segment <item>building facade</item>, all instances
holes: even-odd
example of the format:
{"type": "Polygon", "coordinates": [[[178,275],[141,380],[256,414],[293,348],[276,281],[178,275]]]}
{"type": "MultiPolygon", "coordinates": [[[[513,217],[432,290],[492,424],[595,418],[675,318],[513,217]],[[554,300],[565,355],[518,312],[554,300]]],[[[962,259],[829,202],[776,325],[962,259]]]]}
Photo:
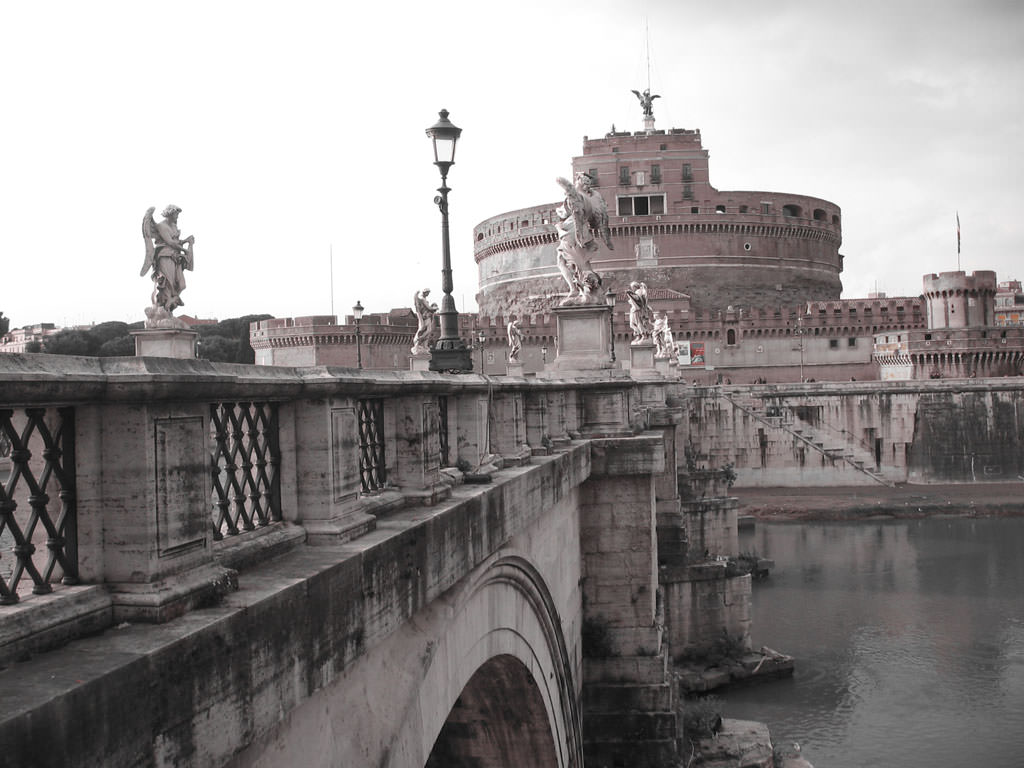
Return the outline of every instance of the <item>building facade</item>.
{"type": "Polygon", "coordinates": [[[43,343],[47,337],[55,334],[62,329],[51,323],[40,323],[19,328],[13,329],[3,335],[0,339],[0,353],[24,353],[29,351],[29,347],[35,342],[43,343]]]}
{"type": "Polygon", "coordinates": [[[995,300],[994,321],[997,326],[1015,326],[1024,325],[1024,296],[1020,280],[1009,280],[998,283],[995,300]]]}

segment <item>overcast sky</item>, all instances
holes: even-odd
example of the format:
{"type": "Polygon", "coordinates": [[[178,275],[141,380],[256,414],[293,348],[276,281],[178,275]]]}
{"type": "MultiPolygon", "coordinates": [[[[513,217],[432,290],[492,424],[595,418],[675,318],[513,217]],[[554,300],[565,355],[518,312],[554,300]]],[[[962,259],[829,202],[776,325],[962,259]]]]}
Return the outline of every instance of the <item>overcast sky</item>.
{"type": "Polygon", "coordinates": [[[149,279],[138,276],[145,256],[140,224],[147,207],[181,206],[180,228],[197,239],[182,313],[222,319],[261,311],[280,317],[332,312],[331,246],[334,312],[342,316],[359,299],[370,312],[410,305],[414,290],[427,286],[440,296],[440,214],[432,201],[439,180],[425,133],[443,107],[464,131],[449,179],[455,292],[459,309],[475,310],[476,268],[472,256],[472,227],[490,216],[559,199],[555,177],[568,174],[585,136],[642,128],[642,113],[631,90],[647,87],[648,66],[658,128],[700,128],[711,155],[711,182],[717,189],[802,193],[833,201],[843,209],[844,297],[920,294],[922,274],[957,269],[955,212],[962,222],[962,269],[996,269],[999,279],[1020,278],[1024,228],[1024,98],[1024,4],[1017,0],[751,1],[622,0],[481,2],[278,2],[39,2],[0,3],[0,309],[18,325],[141,320],[151,292],[149,279]]]}

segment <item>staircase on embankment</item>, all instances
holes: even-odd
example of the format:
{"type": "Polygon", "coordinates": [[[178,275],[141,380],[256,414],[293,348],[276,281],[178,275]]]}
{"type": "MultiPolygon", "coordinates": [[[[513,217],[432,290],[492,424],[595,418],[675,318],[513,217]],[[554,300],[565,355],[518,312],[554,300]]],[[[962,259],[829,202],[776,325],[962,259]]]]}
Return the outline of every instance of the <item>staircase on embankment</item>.
{"type": "Polygon", "coordinates": [[[892,488],[896,484],[878,465],[873,454],[857,442],[850,433],[843,430],[829,429],[825,424],[813,425],[802,419],[788,406],[764,406],[764,400],[751,394],[728,394],[722,393],[722,397],[736,409],[773,430],[787,434],[806,449],[821,456],[829,464],[845,463],[869,480],[892,488]]]}

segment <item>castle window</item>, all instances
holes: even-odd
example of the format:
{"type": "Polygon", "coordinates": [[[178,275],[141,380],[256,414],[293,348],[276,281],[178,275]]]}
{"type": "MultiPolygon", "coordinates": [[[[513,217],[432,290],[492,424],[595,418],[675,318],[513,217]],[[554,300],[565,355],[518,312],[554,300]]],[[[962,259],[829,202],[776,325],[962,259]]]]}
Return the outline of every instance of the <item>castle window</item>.
{"type": "Polygon", "coordinates": [[[849,337],[847,340],[847,346],[851,348],[855,348],[857,345],[857,339],[854,337],[849,337]]]}
{"type": "Polygon", "coordinates": [[[619,216],[635,216],[660,215],[665,213],[665,195],[643,195],[639,196],[617,196],[617,208],[619,216]]]}
{"type": "Polygon", "coordinates": [[[659,164],[652,164],[651,169],[651,184],[661,184],[661,169],[659,164]]]}
{"type": "Polygon", "coordinates": [[[693,200],[693,190],[691,184],[684,184],[683,189],[683,200],[693,200]]]}
{"type": "Polygon", "coordinates": [[[726,209],[725,205],[716,205],[715,211],[719,214],[723,214],[726,213],[726,209]]]}
{"type": "Polygon", "coordinates": [[[742,205],[740,206],[739,207],[739,213],[743,214],[748,213],[748,206],[746,205],[742,205]]]}
{"type": "Polygon", "coordinates": [[[692,214],[698,214],[699,212],[699,207],[695,206],[691,207],[690,212],[692,214]]]}
{"type": "Polygon", "coordinates": [[[826,221],[827,219],[826,212],[822,209],[814,209],[813,216],[814,220],[821,221],[826,221]]]}
{"type": "Polygon", "coordinates": [[[735,329],[729,328],[727,332],[726,342],[728,346],[734,346],[736,343],[736,333],[735,329]]]}
{"type": "Polygon", "coordinates": [[[767,215],[771,213],[771,203],[763,201],[761,203],[761,215],[767,215]]]}
{"type": "Polygon", "coordinates": [[[783,215],[787,217],[797,217],[801,216],[802,211],[800,206],[793,204],[788,204],[783,206],[783,215]]]}
{"type": "Polygon", "coordinates": [[[628,166],[621,166],[619,169],[619,184],[627,186],[630,184],[630,172],[628,166]]]}
{"type": "Polygon", "coordinates": [[[692,169],[692,165],[688,163],[684,163],[682,170],[682,178],[684,182],[693,181],[692,169]]]}
{"type": "Polygon", "coordinates": [[[590,177],[593,186],[598,186],[598,171],[595,167],[588,170],[588,174],[590,177]]]}
{"type": "Polygon", "coordinates": [[[662,151],[666,151],[667,149],[667,144],[660,144],[659,146],[659,150],[662,151]]]}
{"type": "Polygon", "coordinates": [[[838,349],[839,347],[839,340],[837,339],[830,339],[829,342],[829,348],[832,349],[838,349]]]}

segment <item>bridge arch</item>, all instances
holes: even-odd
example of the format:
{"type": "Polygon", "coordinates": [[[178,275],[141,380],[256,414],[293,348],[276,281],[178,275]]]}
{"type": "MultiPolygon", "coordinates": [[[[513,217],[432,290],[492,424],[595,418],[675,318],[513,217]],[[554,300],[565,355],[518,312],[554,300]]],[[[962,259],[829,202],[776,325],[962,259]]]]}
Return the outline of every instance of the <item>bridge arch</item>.
{"type": "Polygon", "coordinates": [[[523,556],[504,552],[479,569],[471,582],[447,595],[449,609],[418,690],[398,733],[389,766],[469,765],[492,766],[536,765],[545,768],[582,768],[582,738],[578,699],[579,647],[568,647],[555,601],[540,571],[523,556]]]}

